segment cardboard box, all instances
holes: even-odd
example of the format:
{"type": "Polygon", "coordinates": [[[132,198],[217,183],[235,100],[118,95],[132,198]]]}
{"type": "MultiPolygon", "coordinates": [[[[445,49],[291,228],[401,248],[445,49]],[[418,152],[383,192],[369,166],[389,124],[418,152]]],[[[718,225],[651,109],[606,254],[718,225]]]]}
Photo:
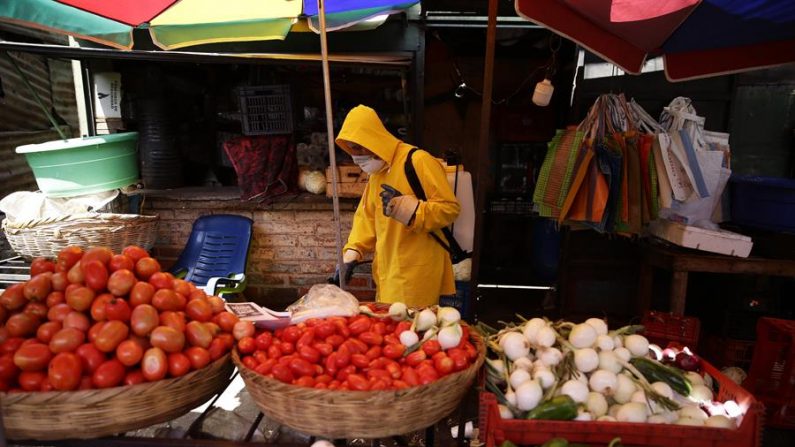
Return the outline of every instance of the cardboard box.
{"type": "MultiPolygon", "coordinates": [[[[362,196],[369,177],[366,173],[361,170],[358,166],[352,165],[337,165],[338,178],[337,191],[339,197],[350,198],[358,198],[362,196]]],[[[326,170],[326,178],[327,182],[326,197],[332,197],[332,170],[329,166],[326,170]]]]}

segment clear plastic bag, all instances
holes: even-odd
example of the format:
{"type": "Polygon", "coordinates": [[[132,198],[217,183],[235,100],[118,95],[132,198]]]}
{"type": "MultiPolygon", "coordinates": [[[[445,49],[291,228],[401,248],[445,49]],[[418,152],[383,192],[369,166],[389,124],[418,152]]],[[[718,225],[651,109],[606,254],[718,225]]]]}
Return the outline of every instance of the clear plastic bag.
{"type": "Polygon", "coordinates": [[[332,284],[316,284],[309,289],[308,293],[287,308],[287,311],[291,312],[291,324],[299,323],[311,318],[323,318],[335,316],[352,316],[359,313],[359,302],[353,295],[332,284]]]}

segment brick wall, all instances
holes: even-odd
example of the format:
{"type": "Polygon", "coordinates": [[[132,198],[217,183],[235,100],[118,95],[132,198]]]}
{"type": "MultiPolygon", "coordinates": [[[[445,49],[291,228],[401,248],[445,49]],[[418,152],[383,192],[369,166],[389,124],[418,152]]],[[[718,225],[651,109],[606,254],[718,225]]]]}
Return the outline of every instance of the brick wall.
{"type": "MultiPolygon", "coordinates": [[[[152,197],[146,196],[144,214],[158,214],[161,218],[154,253],[165,268],[174,262],[185,245],[191,230],[192,222],[199,216],[210,214],[238,214],[254,220],[253,238],[249,252],[247,274],[249,280],[245,295],[250,299],[269,306],[278,307],[291,303],[306,292],[313,284],[323,283],[333,274],[336,263],[335,229],[331,199],[304,194],[289,202],[276,203],[268,206],[241,202],[233,191],[212,195],[196,192],[185,192],[178,195],[152,197]]],[[[349,288],[360,300],[372,300],[375,294],[368,264],[357,269],[349,288]]],[[[342,242],[347,240],[356,204],[356,200],[341,200],[342,242]]]]}

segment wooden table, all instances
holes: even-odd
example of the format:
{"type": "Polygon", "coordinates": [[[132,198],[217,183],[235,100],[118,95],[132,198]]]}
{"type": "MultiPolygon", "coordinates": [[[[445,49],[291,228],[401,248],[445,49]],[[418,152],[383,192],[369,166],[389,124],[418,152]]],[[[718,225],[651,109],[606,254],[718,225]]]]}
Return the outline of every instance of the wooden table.
{"type": "Polygon", "coordinates": [[[675,314],[683,315],[685,310],[688,276],[689,272],[699,272],[733,274],[751,274],[767,276],[774,276],[795,277],[795,260],[758,258],[754,257],[742,258],[660,245],[656,243],[647,243],[642,246],[642,259],[639,278],[639,306],[642,314],[650,308],[653,283],[654,268],[661,268],[672,272],[672,277],[670,293],[670,311],[675,314]]]}

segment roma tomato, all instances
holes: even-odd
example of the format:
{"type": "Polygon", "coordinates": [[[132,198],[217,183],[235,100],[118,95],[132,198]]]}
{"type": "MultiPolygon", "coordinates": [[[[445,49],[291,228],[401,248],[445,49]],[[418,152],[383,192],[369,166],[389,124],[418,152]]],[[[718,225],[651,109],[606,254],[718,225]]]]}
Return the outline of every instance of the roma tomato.
{"type": "Polygon", "coordinates": [[[90,314],[93,320],[98,321],[103,321],[107,320],[106,311],[106,304],[115,297],[109,293],[103,293],[96,297],[92,302],[90,310],[90,314]]]}
{"type": "Polygon", "coordinates": [[[28,302],[24,295],[24,291],[25,283],[19,283],[8,287],[0,296],[0,304],[8,310],[12,311],[23,308],[28,302]]]}
{"type": "Polygon", "coordinates": [[[100,321],[92,325],[87,334],[88,338],[89,343],[94,343],[99,333],[104,326],[106,322],[104,322],[100,321]]]}
{"type": "Polygon", "coordinates": [[[211,360],[209,352],[203,348],[194,346],[189,348],[184,351],[185,355],[189,358],[192,368],[196,370],[203,368],[209,364],[211,360]]]}
{"type": "MultiPolygon", "coordinates": [[[[67,279],[71,285],[72,284],[83,285],[84,281],[84,275],[82,267],[82,261],[78,261],[75,265],[70,268],[67,273],[67,279]]],[[[68,292],[68,285],[67,290],[68,292]]]]}
{"type": "Polygon", "coordinates": [[[353,317],[348,325],[348,328],[351,334],[358,335],[370,329],[372,323],[369,317],[362,315],[353,317]]]}
{"type": "Polygon", "coordinates": [[[234,326],[239,320],[237,316],[227,311],[224,311],[217,314],[214,319],[223,331],[231,333],[233,330],[234,326]]]}
{"type": "Polygon", "coordinates": [[[154,273],[149,277],[148,282],[153,285],[157,289],[174,289],[174,277],[171,273],[159,271],[154,273]]]}
{"type": "Polygon", "coordinates": [[[186,315],[193,320],[203,322],[209,322],[213,316],[213,309],[209,302],[205,299],[194,299],[187,302],[185,309],[186,315]]]}
{"type": "Polygon", "coordinates": [[[422,345],[421,349],[426,353],[427,357],[434,357],[432,356],[441,351],[441,346],[438,340],[428,340],[422,345]]]}
{"type": "Polygon", "coordinates": [[[131,271],[134,269],[135,263],[131,258],[123,254],[117,254],[112,256],[108,264],[108,270],[111,272],[115,272],[121,270],[126,270],[131,271]]]}
{"type": "Polygon", "coordinates": [[[130,258],[134,263],[143,258],[149,257],[149,253],[144,249],[138,246],[131,245],[126,247],[122,250],[122,254],[130,258]]]}
{"type": "Polygon", "coordinates": [[[69,284],[66,272],[57,272],[52,275],[51,279],[52,287],[53,291],[63,292],[69,284]]]}
{"type": "Polygon", "coordinates": [[[67,290],[66,297],[66,303],[74,310],[81,312],[88,310],[91,306],[95,296],[95,291],[88,287],[78,287],[71,290],[67,290]]]}
{"type": "Polygon", "coordinates": [[[212,362],[222,357],[226,352],[229,349],[224,342],[224,341],[218,338],[212,339],[212,341],[208,349],[212,362]]]}
{"type": "Polygon", "coordinates": [[[72,311],[63,319],[62,326],[65,328],[73,328],[85,332],[89,330],[91,324],[89,318],[85,314],[78,312],[72,311]]]}
{"type": "Polygon", "coordinates": [[[174,328],[178,331],[183,332],[186,330],[186,318],[184,312],[172,311],[165,311],[160,313],[160,317],[159,318],[161,326],[166,326],[174,328]]]}
{"type": "Polygon", "coordinates": [[[168,355],[168,369],[170,376],[175,377],[183,376],[189,372],[191,367],[191,363],[189,359],[185,354],[180,352],[176,353],[172,353],[168,355]]]}
{"type": "Polygon", "coordinates": [[[424,360],[427,358],[427,354],[423,350],[419,350],[413,352],[405,357],[405,363],[410,366],[416,366],[420,364],[424,360]]]}
{"type": "Polygon", "coordinates": [[[82,361],[76,354],[69,352],[58,353],[50,362],[48,369],[48,379],[53,388],[60,391],[67,391],[76,389],[79,386],[82,374],[82,361]]]}
{"type": "Polygon", "coordinates": [[[320,323],[315,327],[316,337],[320,339],[325,339],[335,333],[335,329],[333,324],[329,322],[324,321],[320,323]]]}
{"type": "Polygon", "coordinates": [[[124,386],[131,385],[135,385],[146,382],[146,380],[143,374],[140,369],[136,369],[128,372],[125,376],[123,383],[124,386]]]}
{"type": "Polygon", "coordinates": [[[9,337],[3,343],[0,347],[0,351],[3,354],[9,354],[13,355],[23,344],[25,341],[25,339],[20,337],[9,337]]]}
{"type": "Polygon", "coordinates": [[[84,265],[92,261],[96,261],[100,262],[103,266],[107,266],[112,258],[113,254],[112,250],[109,247],[100,246],[96,247],[93,247],[87,250],[81,259],[84,265]]]}
{"type": "Polygon", "coordinates": [[[33,277],[41,273],[48,272],[55,272],[55,263],[47,259],[42,257],[34,258],[31,263],[30,270],[30,276],[33,277]]]}
{"type": "Polygon", "coordinates": [[[143,257],[136,262],[135,267],[135,272],[137,277],[142,280],[147,280],[154,274],[160,271],[161,269],[159,262],[153,258],[149,257],[143,257]]]}
{"type": "Polygon", "coordinates": [[[205,324],[196,321],[192,321],[187,324],[185,333],[188,343],[192,346],[197,346],[205,349],[209,347],[213,338],[212,334],[205,324]]]}
{"type": "Polygon", "coordinates": [[[20,313],[10,316],[4,325],[8,331],[9,336],[14,337],[27,337],[35,334],[40,324],[38,318],[26,313],[20,313]]]}
{"type": "Polygon", "coordinates": [[[129,329],[127,325],[120,321],[108,321],[100,328],[93,343],[101,352],[113,352],[121,342],[127,338],[129,334],[129,329]]]}
{"type": "Polygon", "coordinates": [[[149,336],[154,329],[159,326],[159,316],[157,310],[152,306],[148,304],[142,304],[135,307],[131,312],[130,327],[135,335],[144,337],[149,336]]]}
{"type": "Polygon", "coordinates": [[[152,305],[160,311],[178,311],[184,309],[185,306],[184,297],[182,297],[171,289],[159,289],[154,294],[152,298],[152,305]]]}
{"type": "Polygon", "coordinates": [[[127,301],[122,298],[116,297],[107,302],[105,306],[105,315],[107,320],[114,321],[119,321],[126,322],[130,321],[131,315],[131,309],[127,301]]]}
{"type": "Polygon", "coordinates": [[[75,352],[81,360],[82,370],[87,373],[93,373],[106,359],[105,354],[100,351],[91,343],[86,343],[78,347],[75,352]]]}
{"type": "Polygon", "coordinates": [[[66,303],[62,303],[54,306],[49,309],[47,316],[48,320],[52,321],[63,322],[68,314],[74,310],[66,303]]]}
{"type": "Polygon", "coordinates": [[[239,352],[243,354],[252,354],[256,349],[256,345],[255,341],[253,337],[244,337],[237,341],[237,347],[239,352]]]}
{"type": "Polygon", "coordinates": [[[20,373],[19,369],[14,362],[13,357],[13,353],[3,354],[5,355],[0,356],[0,381],[5,383],[9,383],[15,380],[20,373]]]}
{"type": "MultiPolygon", "coordinates": [[[[213,315],[216,315],[224,311],[225,311],[225,304],[224,300],[219,297],[215,296],[208,296],[207,300],[211,307],[213,315]]],[[[191,293],[191,297],[198,292],[203,294],[204,292],[200,290],[197,290],[191,293]]]]}
{"type": "Polygon", "coordinates": [[[359,334],[359,339],[369,345],[374,346],[380,346],[383,342],[383,336],[376,332],[370,331],[366,331],[359,334]]]}
{"type": "Polygon", "coordinates": [[[302,346],[298,351],[298,355],[305,360],[313,364],[318,363],[321,357],[320,352],[314,348],[309,346],[302,346]]]}
{"type": "Polygon", "coordinates": [[[130,291],[129,297],[130,305],[133,307],[143,304],[150,304],[155,291],[154,286],[144,281],[137,281],[130,291]]]}
{"type": "Polygon", "coordinates": [[[434,367],[441,377],[442,376],[452,373],[455,369],[455,364],[453,359],[447,356],[440,356],[434,358],[434,367]]]}
{"type": "Polygon", "coordinates": [[[21,371],[41,371],[46,369],[49,362],[52,358],[52,354],[46,345],[37,343],[22,346],[17,350],[13,357],[14,363],[21,371]]]}
{"type": "Polygon", "coordinates": [[[451,360],[452,359],[454,363],[454,367],[455,371],[459,371],[467,368],[469,363],[468,364],[468,359],[465,351],[461,349],[457,348],[452,348],[447,351],[447,354],[451,360]]]}
{"type": "Polygon", "coordinates": [[[96,292],[102,291],[106,288],[109,278],[109,274],[105,265],[97,259],[89,262],[82,260],[81,263],[83,271],[85,285],[96,292]]]}
{"type": "Polygon", "coordinates": [[[363,354],[355,354],[351,356],[351,363],[357,367],[358,368],[363,369],[367,368],[370,362],[370,360],[363,354]]]}
{"type": "Polygon", "coordinates": [[[45,272],[34,276],[24,284],[23,291],[24,296],[30,301],[44,301],[49,293],[52,291],[52,284],[51,280],[52,274],[51,272],[45,272]]]}
{"type": "Polygon", "coordinates": [[[165,326],[159,326],[153,330],[150,336],[150,343],[155,347],[160,348],[166,352],[170,353],[182,351],[185,343],[185,334],[171,327],[165,326]]]}
{"type": "Polygon", "coordinates": [[[66,327],[57,332],[52,338],[49,344],[49,348],[53,353],[70,352],[74,351],[85,342],[85,332],[71,327],[66,327]]]}
{"type": "Polygon", "coordinates": [[[125,268],[114,270],[108,279],[107,284],[108,291],[115,296],[122,297],[127,296],[135,285],[137,280],[131,270],[125,268]]]}
{"type": "MultiPolygon", "coordinates": [[[[173,279],[173,283],[172,287],[176,292],[186,296],[191,300],[193,298],[192,294],[193,290],[191,287],[191,283],[182,279],[173,279]]],[[[196,296],[199,297],[198,293],[196,296]]]]}
{"type": "Polygon", "coordinates": [[[256,336],[255,341],[257,350],[267,350],[273,341],[273,337],[271,333],[266,331],[256,336]]]}
{"type": "Polygon", "coordinates": [[[131,340],[125,340],[119,344],[116,350],[116,358],[125,366],[133,366],[139,363],[143,357],[144,351],[143,347],[138,342],[131,340]]]}
{"type": "Polygon", "coordinates": [[[384,346],[382,351],[384,356],[391,359],[400,359],[405,351],[405,346],[401,344],[388,344],[384,346]]]}
{"type": "Polygon", "coordinates": [[[65,297],[64,292],[60,291],[52,291],[47,297],[45,303],[48,308],[51,308],[58,304],[65,303],[65,297]]]}
{"type": "Polygon", "coordinates": [[[24,371],[19,374],[18,381],[21,388],[26,391],[40,391],[44,382],[47,378],[47,374],[42,371],[24,371]]]}
{"type": "Polygon", "coordinates": [[[49,343],[55,333],[56,333],[62,329],[62,323],[55,321],[49,321],[42,324],[38,329],[36,335],[39,340],[45,344],[49,343]]]}
{"type": "Polygon", "coordinates": [[[57,264],[63,266],[67,270],[73,266],[81,259],[83,255],[83,251],[80,247],[74,246],[67,246],[58,253],[57,258],[57,264]]]}
{"type": "Polygon", "coordinates": [[[301,334],[301,330],[296,326],[287,326],[284,330],[281,336],[281,339],[283,342],[294,343],[300,338],[301,334]]]}
{"type": "Polygon", "coordinates": [[[95,388],[109,388],[121,385],[126,375],[126,370],[124,365],[117,359],[111,359],[99,365],[99,367],[92,373],[92,382],[95,388]]]}
{"type": "Polygon", "coordinates": [[[48,313],[48,309],[45,303],[36,301],[38,302],[31,302],[26,305],[23,312],[33,316],[38,319],[45,319],[48,313]]]}
{"type": "Polygon", "coordinates": [[[294,376],[290,368],[288,366],[277,364],[272,367],[271,371],[274,378],[281,381],[285,383],[292,383],[294,379],[294,376]]]}
{"type": "Polygon", "coordinates": [[[168,365],[166,353],[161,349],[157,347],[153,347],[146,351],[141,362],[141,370],[146,380],[151,381],[161,380],[165,377],[168,371],[168,365]]]}
{"type": "Polygon", "coordinates": [[[351,390],[366,391],[370,389],[370,384],[368,380],[363,376],[359,374],[348,374],[347,379],[351,390]]]}

